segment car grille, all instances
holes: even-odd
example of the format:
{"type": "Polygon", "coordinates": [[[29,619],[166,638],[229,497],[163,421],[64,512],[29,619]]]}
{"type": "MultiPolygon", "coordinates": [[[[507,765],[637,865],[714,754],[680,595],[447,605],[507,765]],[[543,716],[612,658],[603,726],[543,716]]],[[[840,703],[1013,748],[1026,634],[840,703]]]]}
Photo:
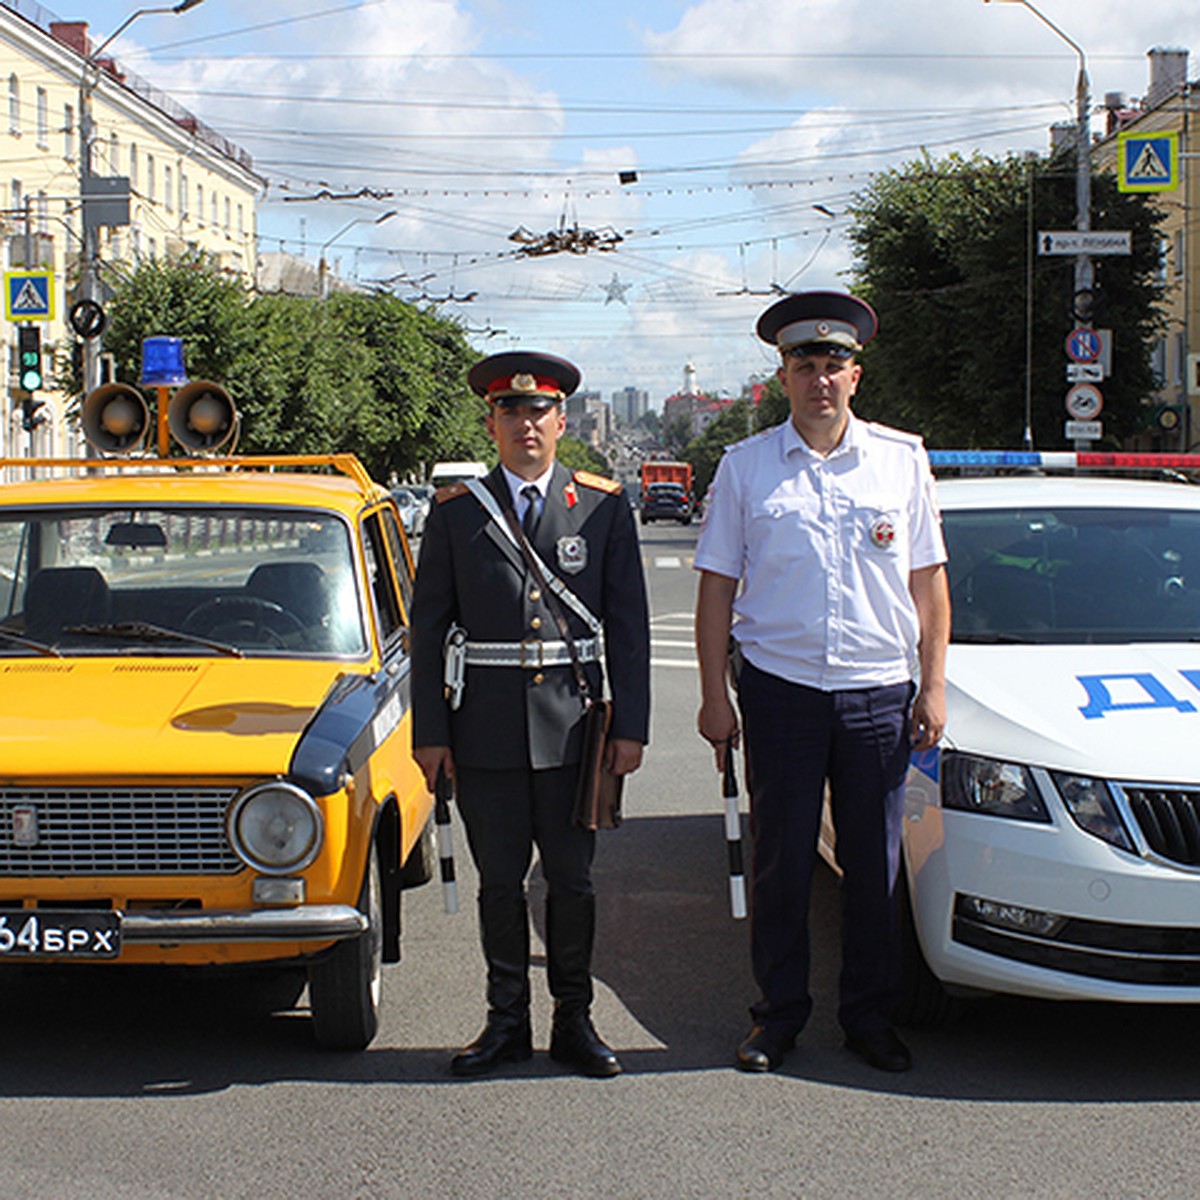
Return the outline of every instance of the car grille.
{"type": "Polygon", "coordinates": [[[231,848],[225,833],[225,813],[235,794],[232,790],[159,788],[155,789],[92,789],[0,790],[0,877],[27,876],[233,874],[245,866],[231,848]]]}
{"type": "Polygon", "coordinates": [[[1122,789],[1142,833],[1152,851],[1159,856],[1181,864],[1195,866],[1200,865],[1200,791],[1183,789],[1125,785],[1122,789]]]}

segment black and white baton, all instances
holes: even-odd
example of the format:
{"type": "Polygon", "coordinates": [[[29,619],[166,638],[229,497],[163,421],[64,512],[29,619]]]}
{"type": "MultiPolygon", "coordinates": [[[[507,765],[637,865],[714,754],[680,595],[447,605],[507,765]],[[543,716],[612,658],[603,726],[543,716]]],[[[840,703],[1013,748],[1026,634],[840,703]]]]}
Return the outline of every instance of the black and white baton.
{"type": "Polygon", "coordinates": [[[732,918],[739,920],[747,917],[747,909],[741,833],[738,788],[734,762],[732,739],[726,743],[724,774],[725,830],[728,849],[730,902],[732,918]]]}
{"type": "Polygon", "coordinates": [[[435,819],[443,894],[444,911],[449,914],[456,914],[458,909],[452,829],[449,804],[452,794],[452,786],[445,770],[440,768],[435,785],[435,819]]]}

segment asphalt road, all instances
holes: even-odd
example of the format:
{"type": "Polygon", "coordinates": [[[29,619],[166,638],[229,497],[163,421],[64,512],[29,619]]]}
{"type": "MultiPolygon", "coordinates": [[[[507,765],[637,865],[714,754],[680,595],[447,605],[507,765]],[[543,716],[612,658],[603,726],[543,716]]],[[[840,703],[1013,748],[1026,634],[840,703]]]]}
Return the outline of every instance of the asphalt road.
{"type": "MultiPolygon", "coordinates": [[[[646,765],[627,790],[627,822],[600,839],[597,1023],[627,1066],[618,1079],[598,1081],[568,1075],[543,1054],[487,1080],[463,1082],[448,1075],[447,1060],[482,1025],[482,982],[469,866],[459,854],[461,913],[447,917],[437,884],[406,896],[404,962],[385,969],[386,1011],[381,1033],[367,1054],[331,1055],[313,1048],[305,1013],[281,985],[82,969],[1,977],[0,1125],[4,1131],[0,1197],[279,1197],[948,1197],[1192,1197],[1198,1191],[1196,1041],[1200,1015],[1189,1009],[1060,1004],[1001,999],[977,1003],[951,1028],[911,1033],[915,1070],[900,1077],[877,1074],[842,1050],[835,1017],[837,899],[835,880],[821,871],[814,898],[816,1011],[796,1052],[778,1075],[748,1077],[730,1067],[752,994],[744,925],[729,918],[719,781],[694,728],[697,687],[690,646],[693,530],[655,525],[642,532],[654,614],[655,726],[646,765]]],[[[546,1047],[549,1020],[540,939],[535,937],[535,1046],[546,1047]]]]}

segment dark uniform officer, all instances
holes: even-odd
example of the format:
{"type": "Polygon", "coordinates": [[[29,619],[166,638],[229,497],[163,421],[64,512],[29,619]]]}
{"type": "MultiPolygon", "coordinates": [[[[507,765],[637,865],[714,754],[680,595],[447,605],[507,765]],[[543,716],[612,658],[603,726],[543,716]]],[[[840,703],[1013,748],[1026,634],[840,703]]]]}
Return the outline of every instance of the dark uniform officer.
{"type": "MultiPolygon", "coordinates": [[[[413,608],[414,755],[432,787],[440,767],[451,773],[480,881],[478,904],[487,975],[488,1018],[484,1032],[451,1061],[456,1075],[483,1075],[502,1062],[528,1059],[532,1052],[529,1007],[529,934],[525,882],[536,843],[547,888],[546,943],[549,985],[555,1004],[550,1056],[591,1076],[615,1075],[621,1064],[591,1026],[591,961],[595,916],[591,869],[595,835],[571,820],[580,754],[583,703],[554,612],[514,544],[465,483],[440,490],[423,535],[413,608]],[[466,663],[462,689],[447,682],[443,652],[449,633],[466,663]]],[[[489,401],[488,429],[499,450],[501,464],[481,482],[501,509],[512,510],[544,564],[603,626],[602,639],[572,607],[560,604],[594,696],[601,695],[605,671],[614,707],[608,761],[618,775],[637,769],[649,732],[649,636],[646,592],[636,528],[621,485],[584,472],[571,472],[555,461],[556,444],[566,425],[561,402],[578,387],[579,372],[570,362],[544,354],[508,351],[480,361],[469,372],[470,387],[489,401]]]]}

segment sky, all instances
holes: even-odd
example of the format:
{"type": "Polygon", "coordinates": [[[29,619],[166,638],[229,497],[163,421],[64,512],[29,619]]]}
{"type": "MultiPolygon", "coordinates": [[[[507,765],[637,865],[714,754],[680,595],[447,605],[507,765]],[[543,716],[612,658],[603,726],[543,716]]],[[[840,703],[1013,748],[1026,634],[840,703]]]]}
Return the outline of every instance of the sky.
{"type": "MultiPolygon", "coordinates": [[[[926,155],[1047,151],[1051,123],[1073,121],[1079,52],[1085,57],[1099,132],[1105,94],[1145,95],[1151,47],[1200,49],[1200,4],[1193,0],[1037,0],[1036,9],[1081,49],[1077,51],[1018,0],[506,0],[204,0],[185,14],[144,13],[110,47],[125,65],[158,85],[251,155],[264,184],[258,214],[259,249],[325,259],[344,277],[428,305],[461,322],[480,354],[519,348],[545,350],[578,363],[585,387],[606,397],[627,385],[648,391],[652,408],[681,388],[687,363],[709,394],[738,395],[746,382],[772,372],[777,357],[753,335],[755,319],[781,290],[847,289],[852,261],[848,210],[875,174],[926,155]]],[[[127,0],[56,0],[46,6],[62,19],[88,19],[94,43],[108,36],[139,6],[127,0]]]]}

